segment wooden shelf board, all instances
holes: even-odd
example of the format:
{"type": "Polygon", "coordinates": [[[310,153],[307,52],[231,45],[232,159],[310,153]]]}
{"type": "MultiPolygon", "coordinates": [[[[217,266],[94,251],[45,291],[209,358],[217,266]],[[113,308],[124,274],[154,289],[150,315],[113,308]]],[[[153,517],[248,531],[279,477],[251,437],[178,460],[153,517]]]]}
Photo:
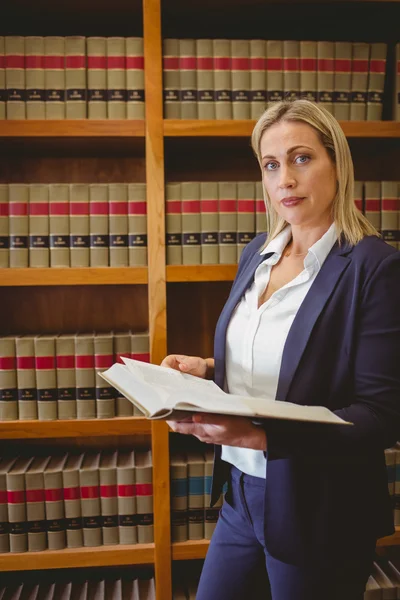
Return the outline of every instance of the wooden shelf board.
{"type": "Polygon", "coordinates": [[[45,421],[39,421],[35,420],[23,421],[0,421],[0,439],[51,439],[55,438],[60,439],[66,438],[124,435],[147,435],[151,434],[151,422],[143,417],[115,417],[117,418],[105,419],[67,420],[45,421]]]}
{"type": "MultiPolygon", "coordinates": [[[[254,120],[186,120],[164,119],[164,136],[170,137],[250,137],[255,124],[254,120]]],[[[392,121],[343,121],[341,125],[347,137],[352,138],[400,138],[400,122],[392,121]]]]}
{"type": "Polygon", "coordinates": [[[106,285],[147,284],[148,280],[148,274],[147,267],[121,267],[83,268],[18,268],[0,269],[0,286],[23,286],[76,285],[106,285]]]}
{"type": "Polygon", "coordinates": [[[213,281],[233,281],[236,274],[237,268],[236,263],[231,265],[192,265],[188,266],[174,265],[170,265],[166,267],[166,274],[167,282],[190,282],[213,281]]]}
{"type": "Polygon", "coordinates": [[[0,554],[0,571],[18,571],[42,569],[56,569],[65,568],[88,567],[131,565],[150,564],[154,562],[154,544],[137,544],[135,545],[125,545],[105,546],[86,548],[66,549],[54,551],[48,550],[41,552],[19,553],[10,553],[0,554]]]}
{"type": "Polygon", "coordinates": [[[172,544],[172,560],[185,560],[200,559],[205,558],[209,545],[209,540],[193,540],[182,542],[176,542],[172,544]]]}
{"type": "Polygon", "coordinates": [[[396,526],[396,531],[393,535],[389,536],[379,539],[377,543],[377,547],[383,547],[400,545],[400,526],[396,526]]]}
{"type": "Polygon", "coordinates": [[[4,120],[0,121],[0,137],[13,138],[78,138],[139,137],[144,137],[145,133],[145,122],[141,120],[90,120],[86,119],[76,120],[66,120],[4,120]]]}

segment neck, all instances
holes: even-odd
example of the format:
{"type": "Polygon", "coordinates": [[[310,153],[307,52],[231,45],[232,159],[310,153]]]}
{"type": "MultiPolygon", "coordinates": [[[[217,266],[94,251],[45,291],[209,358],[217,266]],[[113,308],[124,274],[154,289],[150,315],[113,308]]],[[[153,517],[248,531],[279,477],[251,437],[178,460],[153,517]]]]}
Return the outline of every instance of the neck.
{"type": "Polygon", "coordinates": [[[307,254],[309,248],[315,244],[329,229],[333,221],[327,222],[316,227],[305,228],[296,226],[292,226],[292,234],[291,251],[294,255],[299,254],[307,254]]]}

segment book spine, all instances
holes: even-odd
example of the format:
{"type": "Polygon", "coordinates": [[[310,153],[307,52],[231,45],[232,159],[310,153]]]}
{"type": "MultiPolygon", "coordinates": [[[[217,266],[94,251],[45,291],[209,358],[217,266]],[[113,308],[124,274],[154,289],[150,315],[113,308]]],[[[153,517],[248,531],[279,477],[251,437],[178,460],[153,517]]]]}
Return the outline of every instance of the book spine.
{"type": "Polygon", "coordinates": [[[26,119],[45,119],[45,93],[44,48],[44,37],[29,36],[25,38],[25,69],[26,91],[26,119]]]}
{"type": "Polygon", "coordinates": [[[188,487],[187,464],[183,462],[174,463],[172,460],[170,469],[171,475],[171,534],[173,542],[182,542],[188,540],[188,487]]]}
{"type": "Polygon", "coordinates": [[[129,468],[118,467],[117,471],[118,507],[119,539],[120,544],[124,545],[137,543],[137,516],[135,481],[135,470],[133,466],[129,468]]]}
{"type": "Polygon", "coordinates": [[[8,509],[9,535],[10,552],[13,553],[27,552],[28,548],[27,523],[26,501],[25,482],[24,473],[13,473],[11,472],[7,474],[7,497],[8,509]]]}
{"type": "Polygon", "coordinates": [[[109,119],[126,119],[127,86],[126,85],[126,55],[125,38],[121,37],[110,37],[106,39],[107,51],[107,114],[109,119]]]}
{"type": "Polygon", "coordinates": [[[204,476],[204,538],[210,540],[215,529],[217,523],[220,510],[220,502],[210,508],[212,482],[213,462],[213,457],[207,455],[206,457],[204,476]]]}
{"type": "Polygon", "coordinates": [[[218,182],[200,182],[201,213],[201,260],[202,264],[219,264],[219,249],[218,240],[219,224],[218,201],[218,182]]]}
{"type": "Polygon", "coordinates": [[[107,383],[99,374],[112,366],[113,362],[113,338],[112,334],[97,334],[94,338],[95,368],[96,380],[96,414],[97,418],[111,418],[115,416],[115,397],[114,388],[107,383]]]}
{"type": "MultiPolygon", "coordinates": [[[[395,81],[394,90],[395,94],[393,106],[394,110],[393,111],[393,117],[395,121],[400,121],[400,43],[397,43],[395,49],[395,81]]],[[[0,92],[1,95],[1,89],[0,92]]],[[[0,109],[1,112],[1,106],[0,109]]]]}
{"type": "Polygon", "coordinates": [[[333,42],[318,41],[317,44],[318,62],[317,81],[317,93],[318,103],[322,104],[324,108],[333,114],[333,101],[334,79],[335,57],[335,47],[333,42]]]}
{"type": "Polygon", "coordinates": [[[213,66],[213,43],[212,39],[200,39],[196,41],[197,69],[197,113],[199,119],[215,119],[214,77],[213,66]]]}
{"type": "Polygon", "coordinates": [[[286,100],[294,100],[300,98],[300,42],[296,41],[283,41],[283,52],[284,56],[283,65],[283,74],[284,96],[286,100]]]}
{"type": "Polygon", "coordinates": [[[189,454],[188,461],[188,534],[189,540],[197,540],[204,539],[204,461],[201,461],[191,458],[189,454]]]}
{"type": "Polygon", "coordinates": [[[69,203],[69,184],[49,184],[49,222],[50,244],[50,267],[70,267],[70,221],[69,214],[70,210],[69,203]]]}
{"type": "Polygon", "coordinates": [[[255,223],[256,235],[263,233],[267,231],[267,222],[266,209],[263,192],[263,187],[261,182],[255,182],[255,223]]]}
{"type": "Polygon", "coordinates": [[[48,546],[48,550],[59,550],[66,547],[66,527],[64,507],[62,472],[61,470],[51,473],[44,473],[45,497],[45,504],[47,528],[48,546]]]}
{"type": "Polygon", "coordinates": [[[84,461],[79,473],[82,518],[83,526],[83,542],[85,547],[97,547],[102,545],[102,527],[99,478],[99,470],[98,465],[91,468],[85,468],[86,455],[84,461]]]}
{"type": "MultiPolygon", "coordinates": [[[[114,361],[123,364],[122,357],[131,358],[131,335],[128,333],[114,334],[114,361]]],[[[118,391],[116,391],[116,416],[133,416],[134,411],[132,403],[127,398],[120,396],[118,391]]]]}
{"type": "Polygon", "coordinates": [[[127,118],[143,120],[145,117],[145,103],[144,80],[144,61],[143,38],[139,37],[128,37],[126,40],[126,70],[127,92],[127,118]]]}
{"type": "Polygon", "coordinates": [[[383,240],[387,242],[390,245],[397,249],[397,245],[400,240],[399,237],[398,222],[399,208],[398,187],[398,183],[393,181],[381,181],[381,224],[383,240]]]}
{"type": "Polygon", "coordinates": [[[66,89],[65,100],[65,114],[67,119],[83,119],[87,118],[87,82],[86,61],[86,41],[85,37],[79,36],[69,36],[65,38],[65,85],[66,89]]]}
{"type": "Polygon", "coordinates": [[[382,119],[383,97],[385,79],[387,48],[387,44],[383,43],[372,43],[371,48],[369,67],[368,91],[367,102],[367,121],[382,119]]]}
{"type": "Polygon", "coordinates": [[[154,528],[153,524],[154,520],[153,509],[153,495],[152,472],[152,466],[146,465],[136,468],[136,479],[135,490],[137,505],[137,524],[138,543],[152,543],[154,540],[154,528]]]}
{"type": "Polygon", "coordinates": [[[89,335],[75,335],[75,360],[76,368],[75,372],[76,380],[77,417],[84,419],[96,418],[96,393],[95,380],[94,357],[94,337],[89,335]]]}
{"type": "Polygon", "coordinates": [[[0,120],[7,119],[6,110],[6,100],[7,96],[6,91],[5,61],[5,40],[3,36],[0,36],[0,120]]]}
{"type": "MultiPolygon", "coordinates": [[[[46,526],[45,503],[43,469],[43,465],[38,471],[33,473],[28,470],[25,475],[26,495],[27,532],[28,534],[28,551],[31,552],[43,551],[47,549],[47,535],[46,526]]],[[[37,461],[32,462],[34,466],[37,461]]]]}
{"type": "Polygon", "coordinates": [[[34,338],[30,337],[17,337],[15,341],[16,345],[17,371],[18,397],[18,406],[19,420],[35,420],[38,418],[37,407],[36,379],[35,365],[34,338]]]}
{"type": "Polygon", "coordinates": [[[89,186],[86,184],[70,184],[70,220],[69,224],[70,230],[70,261],[71,267],[89,267],[90,263],[90,229],[89,206],[89,186]]]}
{"type": "Polygon", "coordinates": [[[9,421],[18,419],[18,394],[16,364],[16,357],[15,338],[11,337],[0,337],[0,421],[9,421]]]}
{"type": "Polygon", "coordinates": [[[313,102],[317,102],[317,62],[318,58],[317,49],[317,42],[313,41],[300,41],[300,92],[301,98],[309,100],[313,102]]]}
{"type": "Polygon", "coordinates": [[[5,36],[5,73],[7,97],[7,120],[26,119],[26,109],[25,62],[25,38],[21,36],[5,36]]]}
{"type": "Polygon", "coordinates": [[[10,250],[10,267],[14,268],[19,267],[29,267],[29,250],[28,246],[29,226],[28,208],[29,204],[29,187],[25,184],[9,184],[9,218],[10,250]]]}
{"type": "Polygon", "coordinates": [[[360,121],[364,121],[366,118],[367,92],[368,86],[368,76],[369,54],[370,46],[366,43],[360,43],[353,43],[352,62],[351,90],[350,107],[350,120],[360,121]]]}
{"type": "Polygon", "coordinates": [[[232,81],[231,66],[232,62],[231,49],[231,41],[224,39],[213,39],[214,74],[215,96],[215,107],[216,119],[232,119],[232,81]]]}
{"type": "Polygon", "coordinates": [[[57,386],[55,352],[55,337],[45,337],[37,336],[35,339],[35,357],[36,379],[38,410],[38,416],[39,420],[57,420],[57,386]]]}
{"type": "Polygon", "coordinates": [[[81,501],[79,481],[79,467],[63,471],[62,475],[63,479],[63,491],[66,532],[66,543],[68,548],[77,548],[83,546],[83,533],[82,522],[81,501]]]}
{"type": "Polygon", "coordinates": [[[129,266],[147,266],[147,214],[146,187],[146,183],[130,183],[128,186],[128,231],[129,253],[129,266]]]}
{"type": "Polygon", "coordinates": [[[181,187],[182,211],[182,263],[185,265],[201,264],[201,217],[200,194],[200,186],[198,182],[182,182],[181,187]]]}
{"type": "Polygon", "coordinates": [[[106,38],[102,37],[87,37],[87,71],[88,93],[88,119],[107,119],[107,64],[106,57],[107,53],[106,44],[106,38]]]}
{"type": "Polygon", "coordinates": [[[352,46],[351,42],[335,42],[335,61],[334,66],[335,70],[334,81],[334,116],[339,120],[349,120],[350,116],[350,98],[352,74],[352,46]]]}
{"type": "Polygon", "coordinates": [[[77,414],[76,391],[75,364],[75,340],[73,335],[64,335],[56,338],[56,350],[57,388],[57,404],[58,418],[63,420],[76,419],[77,414]]]}
{"type": "Polygon", "coordinates": [[[90,238],[90,267],[109,267],[109,209],[108,188],[108,184],[89,184],[89,210],[90,216],[89,220],[90,238]]]}
{"type": "Polygon", "coordinates": [[[100,495],[102,522],[103,545],[114,545],[119,544],[118,504],[117,477],[117,468],[109,465],[103,467],[101,463],[100,474],[100,495]]]}
{"type": "Polygon", "coordinates": [[[388,490],[392,506],[394,510],[395,485],[395,481],[396,459],[396,448],[388,448],[384,450],[385,456],[385,461],[387,473],[388,485],[388,490]]]}
{"type": "Polygon", "coordinates": [[[284,85],[283,70],[284,66],[283,61],[283,42],[275,40],[267,40],[267,59],[266,63],[267,71],[267,100],[268,104],[274,102],[281,102],[284,98],[284,85]]]}
{"type": "Polygon", "coordinates": [[[179,39],[165,39],[163,45],[163,69],[164,117],[167,119],[181,119],[181,103],[180,82],[181,76],[180,72],[179,43],[179,39]]]}
{"type": "Polygon", "coordinates": [[[232,118],[237,120],[250,118],[250,44],[248,40],[231,40],[231,50],[232,54],[231,63],[232,91],[232,118]]]}
{"type": "Polygon", "coordinates": [[[237,187],[235,182],[221,182],[218,184],[219,194],[219,258],[220,264],[235,264],[237,259],[237,187]]]}
{"type": "MultiPolygon", "coordinates": [[[[12,460],[7,464],[0,460],[0,532],[0,553],[7,553],[10,551],[9,536],[9,531],[10,529],[8,517],[7,488],[6,473],[12,465],[12,460]]],[[[2,598],[1,593],[1,588],[0,591],[0,598],[2,598]]]]}
{"type": "Polygon", "coordinates": [[[198,119],[197,107],[198,97],[197,97],[196,48],[196,41],[193,39],[181,39],[179,42],[179,58],[180,80],[181,119],[198,119]]]}
{"type": "Polygon", "coordinates": [[[44,46],[45,52],[44,63],[45,93],[45,119],[65,119],[65,38],[58,36],[50,36],[44,38],[44,46]]]}
{"type": "Polygon", "coordinates": [[[254,238],[255,232],[255,186],[253,182],[238,182],[237,187],[237,263],[239,261],[241,254],[245,246],[254,238]]]}
{"type": "Polygon", "coordinates": [[[267,107],[267,67],[266,40],[250,40],[250,119],[258,119],[267,107]]]}
{"type": "MultiPolygon", "coordinates": [[[[148,331],[143,333],[135,333],[131,334],[131,357],[132,359],[148,363],[150,363],[150,341],[148,331]]],[[[134,416],[143,416],[143,414],[137,407],[133,405],[133,412],[134,416]]]]}
{"type": "Polygon", "coordinates": [[[376,229],[380,232],[381,226],[381,187],[380,182],[365,182],[365,216],[376,229]]]}
{"type": "Polygon", "coordinates": [[[364,213],[363,190],[364,186],[364,185],[362,181],[355,181],[354,184],[354,201],[357,208],[363,215],[364,213]]]}
{"type": "Polygon", "coordinates": [[[48,268],[50,265],[49,240],[49,189],[47,184],[29,184],[29,267],[35,267],[48,268]]]}
{"type": "Polygon", "coordinates": [[[117,184],[109,184],[109,210],[110,254],[110,267],[125,267],[129,265],[128,238],[128,197],[127,184],[123,183],[117,184]]]}
{"type": "Polygon", "coordinates": [[[7,184],[0,184],[0,268],[9,268],[9,189],[7,184]]]}
{"type": "Polygon", "coordinates": [[[166,261],[168,265],[182,265],[182,214],[181,191],[181,183],[166,183],[166,261]]]}

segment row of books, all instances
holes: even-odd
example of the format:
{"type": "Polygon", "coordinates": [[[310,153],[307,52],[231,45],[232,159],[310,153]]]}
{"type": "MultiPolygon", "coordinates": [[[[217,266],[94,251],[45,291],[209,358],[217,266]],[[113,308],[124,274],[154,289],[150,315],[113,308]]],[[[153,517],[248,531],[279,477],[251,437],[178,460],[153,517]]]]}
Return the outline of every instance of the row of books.
{"type": "Polygon", "coordinates": [[[28,456],[14,457],[4,456],[0,458],[0,552],[27,552],[107,545],[146,543],[153,543],[153,505],[152,460],[151,451],[119,450],[48,456],[28,456]]]}
{"type": "Polygon", "coordinates": [[[94,37],[70,36],[66,37],[52,36],[47,37],[33,36],[0,36],[0,119],[138,119],[144,119],[144,71],[143,38],[135,37],[94,37]]]}
{"type": "Polygon", "coordinates": [[[305,98],[320,102],[339,120],[381,120],[386,68],[387,45],[382,43],[311,41],[201,39],[164,39],[164,112],[166,118],[183,119],[257,119],[270,103],[287,99],[305,98]]]}
{"type": "Polygon", "coordinates": [[[391,499],[394,513],[394,518],[395,526],[400,526],[400,441],[393,447],[385,450],[385,457],[387,472],[389,494],[391,499]]]}
{"type": "Polygon", "coordinates": [[[355,201],[357,206],[377,230],[382,233],[382,238],[396,249],[400,249],[400,183],[396,181],[369,181],[367,182],[355,182],[355,201]]]}
{"type": "Polygon", "coordinates": [[[147,265],[147,220],[146,183],[74,184],[19,184],[0,184],[0,267],[122,267],[147,265]]]}
{"type": "Polygon", "coordinates": [[[122,356],[150,363],[148,332],[99,333],[0,337],[0,421],[21,420],[38,420],[109,418],[116,416],[130,416],[139,414],[132,404],[105,381],[100,374],[116,362],[122,362],[122,356]]]}

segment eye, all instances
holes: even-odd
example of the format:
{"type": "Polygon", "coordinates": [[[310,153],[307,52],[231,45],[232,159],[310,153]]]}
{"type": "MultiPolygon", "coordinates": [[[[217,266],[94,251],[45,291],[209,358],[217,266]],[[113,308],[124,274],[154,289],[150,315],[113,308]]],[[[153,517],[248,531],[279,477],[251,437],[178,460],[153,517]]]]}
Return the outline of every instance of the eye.
{"type": "Polygon", "coordinates": [[[268,171],[272,171],[277,169],[278,165],[279,164],[275,161],[269,161],[264,165],[264,169],[268,171]]]}
{"type": "Polygon", "coordinates": [[[310,157],[307,155],[301,155],[297,157],[296,156],[295,162],[298,164],[303,164],[309,161],[310,157]]]}

